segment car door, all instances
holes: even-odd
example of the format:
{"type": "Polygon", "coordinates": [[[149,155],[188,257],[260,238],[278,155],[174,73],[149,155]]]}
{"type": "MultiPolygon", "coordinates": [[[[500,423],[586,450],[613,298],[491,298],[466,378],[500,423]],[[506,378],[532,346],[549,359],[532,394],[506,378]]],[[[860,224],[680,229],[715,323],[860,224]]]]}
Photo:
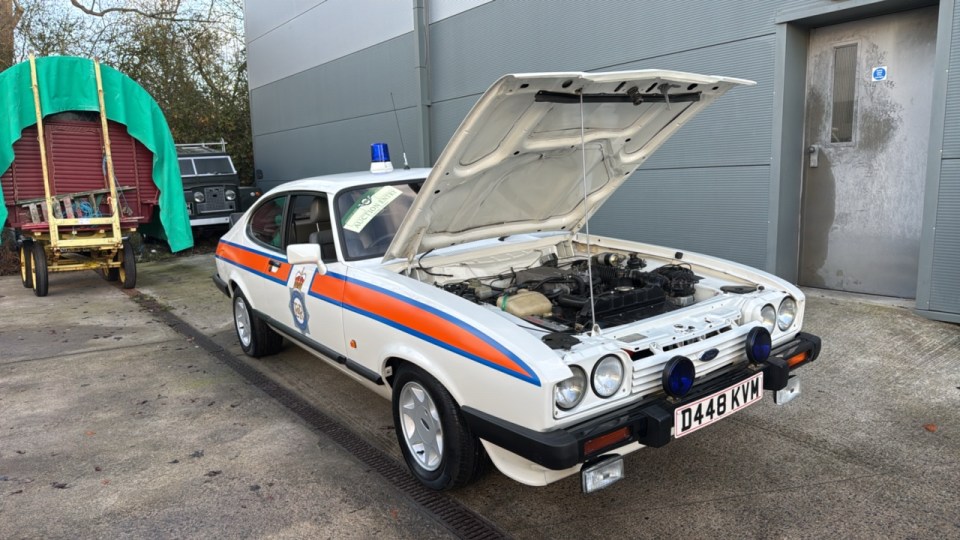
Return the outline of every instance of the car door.
{"type": "Polygon", "coordinates": [[[315,264],[292,265],[287,280],[284,298],[287,302],[285,314],[279,320],[289,325],[287,332],[315,350],[337,361],[346,355],[343,335],[342,308],[345,269],[343,263],[338,259],[334,243],[329,202],[330,198],[324,193],[313,192],[292,194],[284,229],[284,247],[293,244],[315,243],[321,245],[321,257],[327,268],[327,272],[321,276],[315,264]]]}
{"type": "Polygon", "coordinates": [[[290,274],[291,267],[287,262],[285,254],[283,230],[284,218],[290,196],[283,194],[265,201],[252,214],[245,232],[247,237],[246,246],[240,249],[234,256],[242,258],[242,266],[248,274],[247,289],[248,299],[255,310],[271,319],[275,319],[284,312],[285,304],[282,300],[290,274]]]}

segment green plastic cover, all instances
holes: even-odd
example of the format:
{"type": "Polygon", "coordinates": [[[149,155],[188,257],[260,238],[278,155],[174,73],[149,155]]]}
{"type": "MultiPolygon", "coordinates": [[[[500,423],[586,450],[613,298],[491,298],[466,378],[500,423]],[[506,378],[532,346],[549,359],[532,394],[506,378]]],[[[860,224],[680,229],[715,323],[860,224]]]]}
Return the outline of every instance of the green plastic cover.
{"type": "MultiPolygon", "coordinates": [[[[193,239],[186,207],[175,146],[163,113],[152,97],[137,83],[122,73],[101,63],[101,73],[107,119],[126,125],[128,133],[153,153],[153,180],[159,190],[160,219],[173,252],[193,247],[193,239]]],[[[36,64],[41,108],[45,116],[67,111],[99,111],[97,88],[93,61],[85,58],[71,57],[46,57],[36,59],[36,64]]],[[[29,62],[22,62],[0,73],[0,172],[6,171],[14,161],[13,145],[21,136],[22,130],[36,123],[30,68],[29,62]]],[[[1,188],[0,191],[0,226],[6,223],[7,215],[1,188]]]]}

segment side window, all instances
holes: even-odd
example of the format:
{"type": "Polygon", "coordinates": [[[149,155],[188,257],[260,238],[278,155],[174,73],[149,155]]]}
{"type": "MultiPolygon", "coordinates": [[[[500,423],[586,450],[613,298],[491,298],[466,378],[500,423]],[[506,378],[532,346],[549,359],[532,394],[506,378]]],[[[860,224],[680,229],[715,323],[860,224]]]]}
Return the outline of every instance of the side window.
{"type": "Polygon", "coordinates": [[[258,208],[251,217],[248,234],[259,243],[279,250],[283,247],[282,240],[283,220],[284,210],[287,200],[286,195],[267,201],[258,208]]]}
{"type": "Polygon", "coordinates": [[[325,194],[313,193],[315,194],[299,194],[294,196],[291,204],[286,231],[286,245],[300,243],[315,243],[321,245],[321,257],[326,262],[337,261],[329,209],[328,200],[325,194]]]}

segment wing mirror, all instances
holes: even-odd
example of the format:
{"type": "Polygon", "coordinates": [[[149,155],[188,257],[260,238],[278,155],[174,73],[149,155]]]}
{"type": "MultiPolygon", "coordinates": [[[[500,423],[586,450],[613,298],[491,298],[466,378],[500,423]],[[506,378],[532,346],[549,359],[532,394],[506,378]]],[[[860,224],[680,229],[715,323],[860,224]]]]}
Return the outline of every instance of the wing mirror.
{"type": "Polygon", "coordinates": [[[292,265],[303,264],[315,264],[320,275],[327,274],[327,268],[325,264],[321,259],[321,247],[317,244],[292,244],[287,247],[286,254],[288,263],[292,265]]]}

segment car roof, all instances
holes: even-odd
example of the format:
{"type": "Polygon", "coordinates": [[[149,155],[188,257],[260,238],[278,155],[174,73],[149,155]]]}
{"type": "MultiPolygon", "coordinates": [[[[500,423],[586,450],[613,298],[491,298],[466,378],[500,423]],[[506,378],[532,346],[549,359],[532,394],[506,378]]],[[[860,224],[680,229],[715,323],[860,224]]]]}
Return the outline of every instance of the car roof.
{"type": "Polygon", "coordinates": [[[368,171],[353,172],[319,176],[290,181],[273,188],[268,194],[273,193],[300,191],[321,191],[334,194],[344,190],[360,186],[375,184],[400,182],[406,180],[418,180],[426,178],[430,170],[429,168],[412,168],[410,169],[401,169],[385,173],[372,173],[368,171]]]}

